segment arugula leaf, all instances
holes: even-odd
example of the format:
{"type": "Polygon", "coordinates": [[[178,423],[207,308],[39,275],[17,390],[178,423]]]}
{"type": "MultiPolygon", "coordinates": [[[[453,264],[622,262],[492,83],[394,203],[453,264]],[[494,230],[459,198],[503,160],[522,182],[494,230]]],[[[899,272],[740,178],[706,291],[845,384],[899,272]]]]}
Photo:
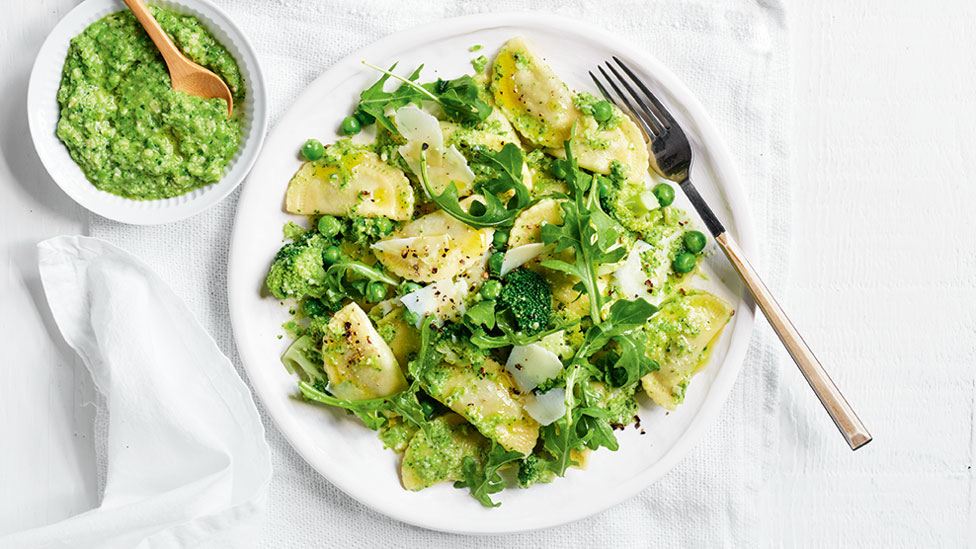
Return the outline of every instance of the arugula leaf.
{"type": "Polygon", "coordinates": [[[501,170],[498,177],[481,185],[480,189],[484,192],[480,201],[476,200],[467,211],[461,206],[457,188],[452,181],[440,195],[435,194],[430,184],[427,170],[426,153],[428,147],[426,143],[421,147],[420,180],[426,191],[440,208],[453,217],[474,228],[490,228],[511,226],[519,212],[530,202],[529,192],[521,180],[522,159],[520,150],[513,144],[506,144],[499,153],[489,152],[479,153],[485,162],[499,166],[501,170]],[[497,193],[505,192],[515,190],[514,196],[505,204],[498,198],[497,193]]]}
{"type": "Polygon", "coordinates": [[[420,350],[414,358],[408,362],[408,366],[407,370],[412,380],[411,388],[419,388],[420,382],[425,376],[429,369],[440,363],[443,357],[441,353],[436,349],[435,332],[433,325],[435,318],[433,315],[428,315],[424,320],[420,328],[421,334],[421,339],[420,350]]]}
{"type": "Polygon", "coordinates": [[[505,488],[506,484],[498,472],[502,466],[511,462],[525,457],[522,453],[515,451],[507,451],[496,442],[492,442],[492,446],[487,454],[484,465],[479,467],[476,461],[469,456],[465,457],[462,463],[462,469],[464,476],[464,480],[455,482],[453,487],[458,488],[468,487],[473,497],[486,507],[497,507],[501,504],[491,501],[490,495],[497,493],[505,488]]]}
{"type": "Polygon", "coordinates": [[[640,379],[649,373],[660,369],[659,363],[646,355],[646,340],[640,343],[634,335],[622,335],[611,338],[620,350],[619,356],[606,373],[605,378],[612,387],[629,387],[636,384],[640,379]]]}
{"type": "Polygon", "coordinates": [[[590,364],[584,361],[574,364],[574,371],[569,374],[573,378],[570,382],[580,391],[579,405],[553,423],[542,428],[540,432],[544,448],[553,458],[547,465],[556,475],[563,476],[568,468],[579,464],[572,457],[573,451],[580,451],[586,448],[593,450],[604,447],[616,452],[619,445],[609,421],[607,412],[598,405],[600,399],[584,381],[590,379],[595,373],[590,364]]]}
{"type": "Polygon", "coordinates": [[[580,349],[582,359],[586,358],[605,346],[611,339],[634,330],[644,325],[650,317],[652,317],[659,309],[642,298],[633,301],[627,300],[620,300],[614,303],[610,308],[606,321],[591,327],[586,333],[583,345],[580,349]]]}
{"type": "MultiPolygon", "coordinates": [[[[565,402],[566,412],[559,420],[542,429],[543,446],[555,458],[551,465],[553,471],[562,476],[567,468],[575,464],[570,452],[587,447],[595,449],[601,446],[616,450],[618,444],[607,419],[607,413],[597,406],[598,399],[589,389],[587,381],[600,373],[588,359],[614,338],[628,338],[628,333],[640,327],[657,311],[657,307],[640,298],[635,301],[620,300],[612,305],[605,321],[589,328],[584,336],[584,341],[569,364],[564,376],[566,398],[565,402]]],[[[634,375],[640,374],[639,362],[634,375]]],[[[634,344],[633,353],[639,352],[634,344]]],[[[634,355],[633,360],[640,360],[634,355]]]]}
{"type": "Polygon", "coordinates": [[[321,385],[317,386],[301,380],[299,387],[304,397],[309,400],[346,409],[356,414],[371,430],[377,430],[383,426],[387,418],[384,413],[393,413],[401,416],[409,423],[425,431],[429,428],[422,409],[416,395],[416,390],[407,389],[388,397],[364,400],[348,400],[336,398],[321,389],[321,385]]]}
{"type": "Polygon", "coordinates": [[[360,276],[371,282],[377,281],[396,286],[399,282],[388,274],[366,264],[358,261],[350,260],[346,260],[335,263],[328,268],[326,272],[326,284],[332,288],[341,291],[342,289],[344,276],[351,272],[360,276]]]}
{"type": "Polygon", "coordinates": [[[472,161],[488,167],[497,175],[493,178],[480,184],[477,190],[485,194],[496,195],[513,191],[514,193],[507,204],[507,208],[517,214],[522,209],[528,206],[531,199],[528,189],[522,181],[523,153],[517,145],[508,142],[497,152],[482,146],[473,147],[474,155],[472,161]]]}
{"type": "Polygon", "coordinates": [[[475,326],[484,326],[489,329],[494,328],[496,323],[495,310],[496,302],[493,300],[486,300],[478,303],[468,308],[464,316],[464,320],[475,326]]]}
{"type": "Polygon", "coordinates": [[[598,285],[597,267],[601,264],[619,262],[626,254],[626,248],[616,242],[621,228],[600,207],[599,194],[592,176],[579,169],[569,140],[565,145],[567,160],[567,179],[573,199],[561,203],[563,221],[561,225],[547,224],[542,226],[541,233],[543,244],[555,245],[554,254],[570,249],[574,251],[574,263],[553,259],[541,262],[542,266],[578,277],[589,298],[590,316],[595,326],[601,322],[600,313],[604,299],[598,285]]]}
{"type": "MultiPolygon", "coordinates": [[[[396,134],[396,131],[383,112],[391,104],[395,109],[412,101],[419,106],[424,99],[439,103],[449,118],[457,122],[476,123],[485,120],[491,113],[493,107],[480,98],[478,85],[468,74],[450,81],[439,79],[434,83],[420,84],[415,82],[419,77],[422,65],[408,78],[400,77],[392,72],[396,65],[395,63],[388,71],[365,62],[363,64],[384,74],[380,81],[367,90],[370,94],[367,113],[373,116],[385,127],[396,134]],[[389,94],[388,101],[379,107],[379,116],[377,116],[377,106],[384,98],[380,93],[386,80],[391,77],[404,83],[394,94],[389,94]],[[401,89],[406,86],[413,91],[401,89]]],[[[361,95],[361,107],[364,99],[361,95]]]]}
{"type": "Polygon", "coordinates": [[[500,336],[489,335],[477,325],[468,325],[471,332],[470,342],[481,349],[490,349],[511,346],[525,346],[539,341],[547,336],[575,326],[581,323],[579,319],[571,321],[557,322],[552,328],[530,335],[518,332],[506,323],[504,315],[495,317],[497,327],[504,333],[500,336]]]}
{"type": "Polygon", "coordinates": [[[460,122],[479,122],[485,120],[492,112],[492,106],[480,98],[479,86],[470,75],[464,75],[458,78],[446,81],[439,79],[436,83],[424,85],[425,88],[434,93],[448,117],[460,122]]]}
{"type": "MultiPolygon", "coordinates": [[[[393,92],[384,92],[384,86],[392,75],[392,71],[398,64],[394,63],[388,71],[379,70],[384,73],[380,79],[360,94],[360,101],[355,112],[368,124],[374,121],[394,134],[399,134],[394,125],[385,114],[387,107],[397,109],[410,103],[420,105],[424,95],[414,87],[403,83],[393,92]]],[[[412,82],[418,79],[423,65],[421,65],[404,82],[412,82]]]]}

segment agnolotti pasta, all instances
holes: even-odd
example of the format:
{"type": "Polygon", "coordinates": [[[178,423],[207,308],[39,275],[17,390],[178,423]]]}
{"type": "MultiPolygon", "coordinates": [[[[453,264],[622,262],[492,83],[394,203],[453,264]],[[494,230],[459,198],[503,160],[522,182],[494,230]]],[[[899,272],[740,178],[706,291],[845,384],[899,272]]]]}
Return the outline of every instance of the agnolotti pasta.
{"type": "Polygon", "coordinates": [[[705,362],[710,345],[717,337],[732,315],[732,306],[719,298],[707,293],[699,293],[685,296],[678,296],[662,305],[661,310],[651,320],[646,331],[649,337],[648,354],[658,362],[660,369],[645,376],[642,381],[645,391],[654,402],[672,411],[683,401],[688,384],[700,365],[705,362]]]}
{"type": "Polygon", "coordinates": [[[329,380],[329,389],[336,397],[351,400],[365,400],[389,396],[405,389],[407,384],[395,356],[389,346],[380,336],[364,311],[354,302],[347,305],[333,316],[327,327],[322,346],[323,365],[329,380]]]}
{"type": "Polygon", "coordinates": [[[609,174],[615,161],[626,168],[628,176],[641,180],[648,172],[648,150],[642,133],[635,123],[612,105],[613,113],[608,122],[598,122],[593,116],[577,106],[578,100],[545,62],[533,52],[527,41],[520,37],[509,40],[502,48],[496,58],[492,78],[493,98],[525,140],[536,146],[548,148],[547,153],[559,158],[565,158],[564,141],[575,137],[574,153],[580,166],[596,173],[609,174]]]}
{"type": "MultiPolygon", "coordinates": [[[[494,231],[490,229],[475,229],[452,217],[443,211],[436,211],[411,221],[389,237],[372,245],[373,252],[383,265],[398,276],[417,282],[433,282],[452,278],[472,267],[488,251],[494,231]]],[[[467,207],[476,199],[472,196],[461,203],[467,207]]]]}
{"type": "Polygon", "coordinates": [[[470,422],[486,437],[497,442],[506,449],[528,454],[536,444],[539,432],[539,424],[525,411],[523,398],[518,392],[511,377],[502,366],[490,358],[486,358],[480,365],[442,363],[433,368],[421,383],[430,395],[470,422]]]}
{"type": "Polygon", "coordinates": [[[415,203],[413,189],[404,174],[382,161],[376,153],[369,151],[353,150],[337,158],[329,157],[305,163],[290,181],[286,195],[286,210],[291,213],[306,215],[325,214],[342,216],[355,215],[370,217],[385,217],[397,220],[408,220],[412,215],[415,203]]]}

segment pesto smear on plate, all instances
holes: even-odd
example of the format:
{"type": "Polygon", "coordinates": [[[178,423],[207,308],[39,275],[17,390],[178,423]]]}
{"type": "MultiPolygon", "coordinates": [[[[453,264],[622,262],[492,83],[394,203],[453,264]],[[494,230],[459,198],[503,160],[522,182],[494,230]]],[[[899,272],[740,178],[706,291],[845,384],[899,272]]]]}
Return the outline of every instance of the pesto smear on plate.
{"type": "MultiPolygon", "coordinates": [[[[219,181],[241,144],[242,122],[239,109],[228,120],[226,103],[219,99],[205,99],[174,90],[163,58],[130,11],[122,11],[108,15],[92,24],[71,41],[57,98],[61,109],[57,134],[87,177],[98,189],[131,199],[148,200],[171,198],[219,181]]],[[[245,89],[238,65],[227,49],[216,40],[197,18],[150,6],[154,17],[187,57],[214,72],[226,82],[237,106],[244,100],[245,89]]]]}

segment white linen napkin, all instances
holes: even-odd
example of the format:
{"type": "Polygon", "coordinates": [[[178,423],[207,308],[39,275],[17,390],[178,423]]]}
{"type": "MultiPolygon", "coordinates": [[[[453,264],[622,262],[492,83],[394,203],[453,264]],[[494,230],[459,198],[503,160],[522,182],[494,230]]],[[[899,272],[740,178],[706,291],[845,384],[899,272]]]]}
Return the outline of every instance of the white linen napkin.
{"type": "Polygon", "coordinates": [[[265,492],[271,476],[271,459],[262,424],[248,389],[225,356],[177,296],[145,264],[109,243],[94,238],[61,236],[39,243],[40,275],[54,317],[65,339],[80,354],[107,406],[104,494],[99,507],[52,525],[0,538],[0,545],[12,547],[245,547],[257,543],[264,512],[265,492]]]}
{"type": "MultiPolygon", "coordinates": [[[[789,132],[790,108],[789,40],[784,4],[779,0],[451,0],[433,3],[428,0],[325,0],[318,2],[295,0],[215,0],[249,37],[261,60],[268,87],[272,123],[313,79],[340,58],[394,31],[435,20],[480,12],[531,11],[567,16],[611,30],[662,61],[685,82],[706,107],[734,155],[742,183],[747,187],[762,253],[754,260],[774,293],[784,283],[790,248],[789,132]]],[[[496,538],[469,538],[422,530],[379,515],[339,491],[307,465],[264,414],[275,469],[262,547],[316,546],[331,543],[351,547],[645,547],[759,546],[760,513],[757,498],[777,431],[779,372],[789,361],[764,321],[757,318],[757,332],[728,405],[700,444],[670,473],[636,497],[588,520],[548,530],[496,538]]],[[[229,356],[237,362],[227,310],[226,285],[227,255],[238,193],[192,219],[157,227],[127,226],[92,215],[89,233],[120,245],[143,258],[171,285],[229,356]]],[[[245,185],[274,183],[248,180],[245,185]]]]}

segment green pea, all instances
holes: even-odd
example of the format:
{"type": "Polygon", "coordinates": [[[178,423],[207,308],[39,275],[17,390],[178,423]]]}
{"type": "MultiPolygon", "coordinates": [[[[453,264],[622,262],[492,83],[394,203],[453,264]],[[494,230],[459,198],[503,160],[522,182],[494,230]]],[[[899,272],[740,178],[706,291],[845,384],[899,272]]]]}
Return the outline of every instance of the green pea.
{"type": "Polygon", "coordinates": [[[326,262],[324,263],[333,264],[337,262],[342,258],[342,254],[341,249],[337,246],[331,246],[323,252],[323,260],[326,262]]]}
{"type": "Polygon", "coordinates": [[[411,326],[417,326],[421,323],[421,318],[419,314],[408,310],[404,310],[403,314],[403,318],[405,322],[411,326]]]}
{"type": "Polygon", "coordinates": [[[613,113],[610,103],[606,101],[599,101],[592,106],[592,116],[599,122],[604,122],[610,119],[613,113]]]}
{"type": "Polygon", "coordinates": [[[401,294],[407,294],[421,289],[422,287],[421,285],[415,282],[407,282],[402,285],[401,294]]]}
{"type": "Polygon", "coordinates": [[[375,281],[369,283],[366,288],[365,296],[367,301],[375,303],[383,300],[386,296],[387,290],[386,286],[381,282],[375,281]]]}
{"type": "Polygon", "coordinates": [[[321,316],[325,313],[325,309],[320,300],[315,298],[310,298],[305,300],[302,306],[302,309],[305,315],[309,317],[316,317],[321,316]]]}
{"type": "Polygon", "coordinates": [[[435,411],[435,407],[432,403],[425,399],[421,399],[419,404],[422,411],[425,417],[429,419],[433,415],[435,411]]]}
{"type": "Polygon", "coordinates": [[[323,236],[330,237],[334,236],[340,232],[342,227],[338,219],[332,216],[327,215],[320,218],[318,222],[318,230],[323,236]]]}
{"type": "Polygon", "coordinates": [[[375,225],[380,235],[386,235],[393,231],[393,224],[391,220],[385,217],[380,217],[375,219],[375,225]]]}
{"type": "Polygon", "coordinates": [[[608,179],[604,177],[600,176],[596,176],[597,188],[600,198],[606,198],[610,193],[610,183],[608,179]]]}
{"type": "Polygon", "coordinates": [[[683,241],[685,246],[690,253],[696,254],[702,251],[706,244],[706,240],[705,236],[702,232],[693,230],[685,232],[683,236],[683,241]]]}
{"type": "Polygon", "coordinates": [[[561,159],[554,159],[550,167],[550,174],[554,177],[558,179],[564,180],[568,174],[565,161],[561,159]]]}
{"type": "Polygon", "coordinates": [[[352,288],[358,293],[362,296],[365,297],[366,292],[366,288],[368,283],[366,280],[360,279],[358,280],[354,280],[349,283],[352,288]]]}
{"type": "Polygon", "coordinates": [[[497,299],[500,294],[502,287],[501,283],[497,280],[488,280],[481,289],[480,294],[483,299],[488,300],[492,300],[497,299]]]}
{"type": "Polygon", "coordinates": [[[678,273],[689,273],[695,268],[696,260],[695,256],[693,254],[682,252],[677,255],[674,260],[673,265],[674,270],[678,273]]]}
{"type": "Polygon", "coordinates": [[[502,230],[495,230],[493,237],[493,246],[496,250],[500,250],[507,244],[509,237],[509,232],[502,230]]]}
{"type": "Polygon", "coordinates": [[[661,183],[654,187],[652,191],[655,196],[658,200],[661,207],[670,205],[674,202],[675,194],[673,189],[669,184],[661,183]]]}
{"type": "Polygon", "coordinates": [[[360,122],[357,118],[353,116],[349,116],[344,119],[341,124],[341,129],[343,134],[348,135],[353,135],[359,133],[361,130],[361,126],[360,122]]]}
{"type": "Polygon", "coordinates": [[[315,139],[308,139],[302,147],[301,152],[303,157],[310,161],[314,161],[323,157],[325,148],[319,140],[315,139]]]}
{"type": "Polygon", "coordinates": [[[489,257],[488,266],[491,273],[496,276],[500,276],[501,271],[504,260],[504,252],[496,252],[489,257]]]}

